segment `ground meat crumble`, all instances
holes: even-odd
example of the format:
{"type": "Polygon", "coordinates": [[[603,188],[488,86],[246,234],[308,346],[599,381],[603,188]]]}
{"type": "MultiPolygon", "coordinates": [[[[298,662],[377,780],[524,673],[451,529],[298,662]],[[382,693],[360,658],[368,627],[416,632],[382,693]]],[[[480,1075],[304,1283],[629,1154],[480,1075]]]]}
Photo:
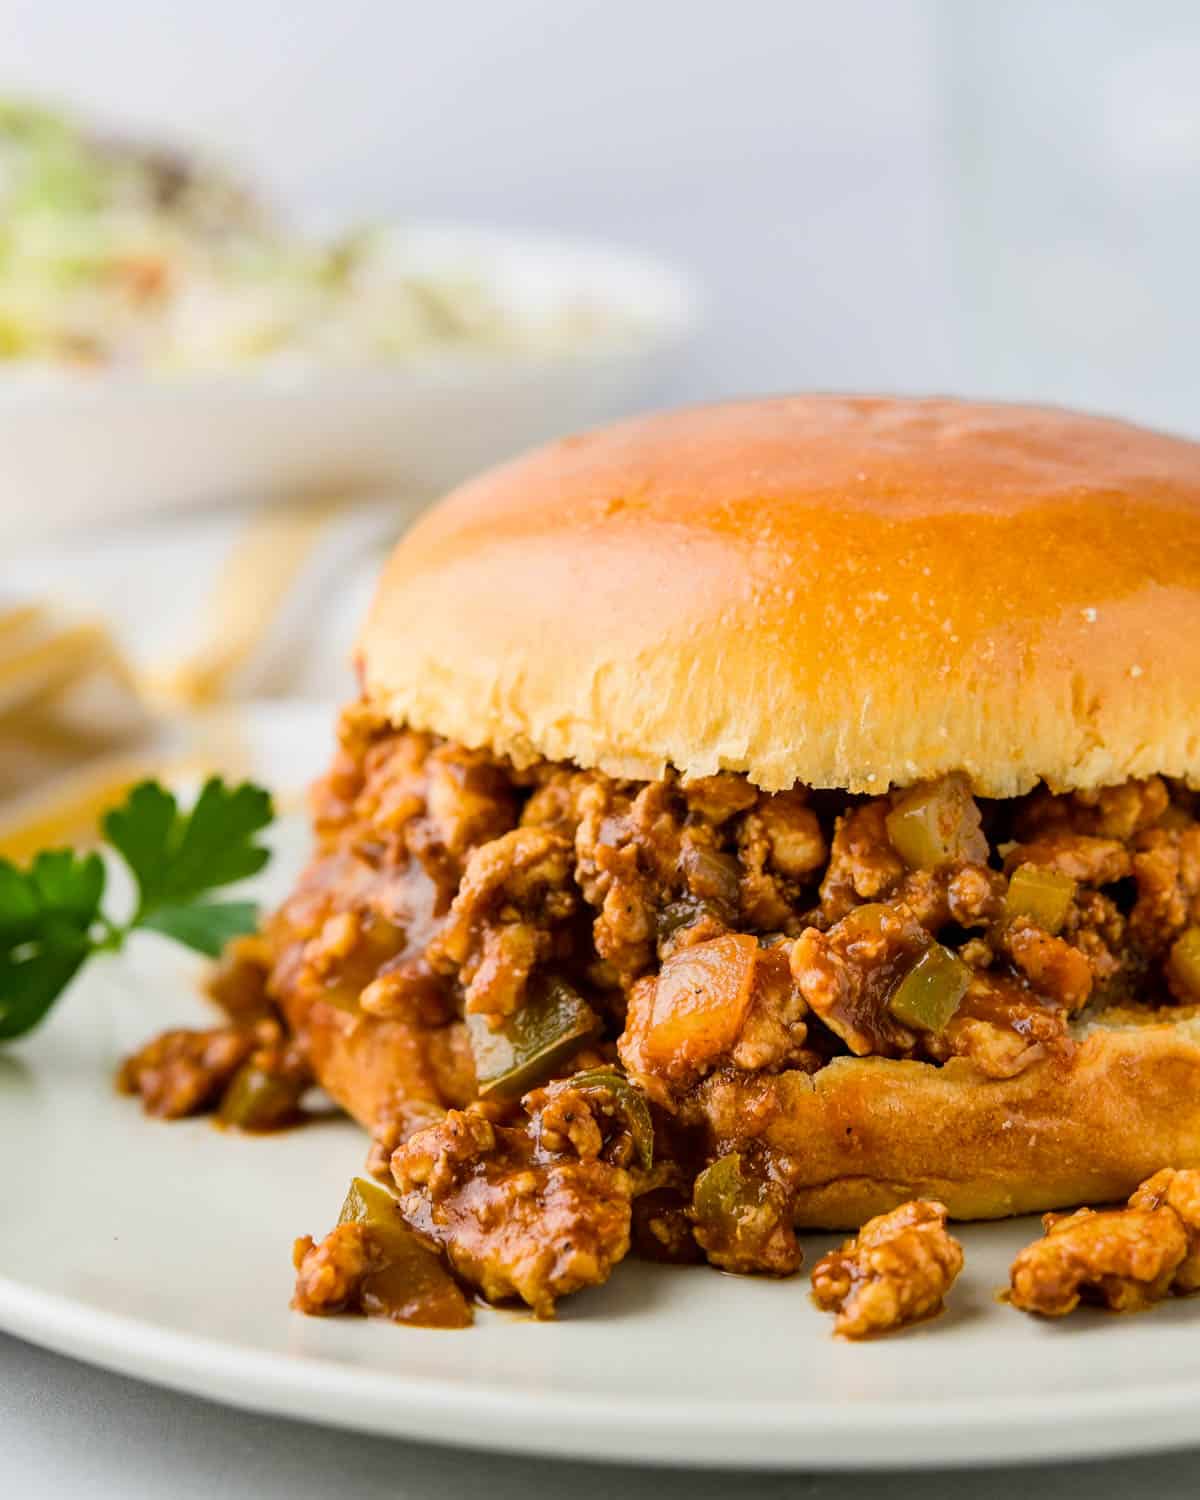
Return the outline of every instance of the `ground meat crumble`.
{"type": "Polygon", "coordinates": [[[970,1063],[986,1078],[1011,1078],[1047,1056],[1070,1057],[1073,1020],[1111,1004],[1200,1000],[1200,911],[1200,832],[1193,793],[1157,777],[1091,793],[977,801],[961,776],[870,798],[801,788],[765,794],[734,773],[633,782],[553,763],[513,764],[420,732],[391,729],[360,705],[344,714],[335,764],[313,793],[317,853],[292,895],[258,937],[236,947],[213,988],[233,1023],[208,1034],[169,1033],[127,1062],[120,1081],[156,1114],[177,1115],[218,1106],[245,1065],[286,1045],[372,1133],[372,1169],[395,1180],[406,1220],[443,1251],[458,1275],[491,1298],[519,1297],[544,1315],[565,1292],[603,1280],[633,1241],[641,1253],[781,1273],[800,1263],[790,1226],[787,1167],[760,1149],[753,1117],[734,1142],[721,1138],[716,1100],[752,1100],[758,1082],[792,1071],[814,1073],[844,1054],[970,1063]],[[595,1092],[573,1099],[546,1089],[582,1069],[607,1069],[637,1093],[655,1165],[640,1162],[616,1109],[597,1109],[595,1092]],[[737,1146],[738,1169],[724,1167],[726,1222],[696,1210],[696,1183],[737,1146]],[[331,1079],[319,1064],[321,1026],[362,1043],[347,1077],[331,1079]],[[904,991],[917,966],[934,974],[943,1009],[931,1013],[904,991]]]}
{"type": "Polygon", "coordinates": [[[216,1110],[222,1122],[248,1131],[268,1131],[298,1122],[302,1097],[314,1083],[305,1050],[298,1040],[287,1036],[278,1019],[260,1018],[207,1029],[174,1029],[159,1035],[123,1062],[116,1079],[119,1091],[140,1096],[145,1113],[159,1118],[174,1119],[216,1110]]]}
{"type": "Polygon", "coordinates": [[[300,1237],[293,1244],[293,1263],[298,1275],[291,1305],[297,1310],[315,1316],[362,1311],[362,1284],[375,1263],[375,1251],[367,1227],[352,1222],[337,1225],[318,1245],[311,1236],[300,1237]]]}
{"type": "Polygon", "coordinates": [[[812,1270],[813,1298],[819,1308],[836,1313],[835,1332],[846,1339],[859,1339],[885,1333],[936,1314],[963,1266],[963,1248],[946,1230],[947,1211],[941,1203],[915,1199],[865,1223],[856,1236],[822,1258],[812,1270]]]}
{"type": "Polygon", "coordinates": [[[1173,1293],[1190,1293],[1200,1289],[1200,1171],[1166,1168],[1147,1180],[1131,1195],[1126,1208],[1100,1211],[1084,1208],[1070,1214],[1049,1214],[1044,1217],[1045,1236],[1020,1252],[1011,1267],[1009,1301],[1018,1309],[1048,1317],[1067,1316],[1083,1302],[1103,1305],[1114,1311],[1139,1311],[1173,1293]]]}
{"type": "Polygon", "coordinates": [[[405,1218],[429,1240],[443,1247],[454,1270],[492,1302],[519,1297],[539,1316],[551,1316],[557,1299],[583,1287],[601,1283],[629,1249],[633,1181],[628,1171],[601,1158],[602,1135],[584,1104],[576,1111],[577,1132],[501,1127],[476,1110],[451,1111],[441,1123],[423,1129],[396,1150],[391,1165],[405,1218]],[[546,1136],[551,1133],[558,1150],[549,1149],[546,1136]]]}

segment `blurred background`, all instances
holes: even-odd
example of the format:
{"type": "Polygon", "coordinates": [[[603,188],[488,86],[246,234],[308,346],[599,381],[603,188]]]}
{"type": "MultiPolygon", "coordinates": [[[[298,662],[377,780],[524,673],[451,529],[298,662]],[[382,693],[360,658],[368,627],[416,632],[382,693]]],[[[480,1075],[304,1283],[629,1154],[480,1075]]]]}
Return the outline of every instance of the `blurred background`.
{"type": "Polygon", "coordinates": [[[664,397],[670,400],[810,386],[1050,397],[1194,429],[1200,243],[1200,11],[1191,0],[839,0],[744,0],[736,6],[681,0],[451,0],[438,6],[402,0],[211,0],[202,7],[145,0],[7,0],[2,86],[71,103],[100,120],[156,137],[211,146],[298,214],[324,223],[362,217],[462,219],[604,237],[660,253],[692,268],[710,295],[710,322],[664,397]]]}
{"type": "MultiPolygon", "coordinates": [[[[101,371],[19,392],[20,357],[0,364],[0,605],[10,605],[7,704],[46,704],[46,681],[94,684],[95,661],[106,663],[154,725],[243,698],[335,698],[351,691],[346,652],[381,552],[416,510],[461,473],[561,430],[643,406],[809,387],[1057,400],[1200,435],[1195,349],[1200,345],[1200,8],[1191,0],[839,0],[743,0],[737,6],[678,0],[450,0],[438,6],[399,0],[210,0],[203,7],[150,0],[6,0],[0,94],[67,107],[100,130],[229,163],[288,221],[322,236],[362,223],[458,223],[597,244],[602,274],[520,243],[513,252],[523,296],[562,275],[627,288],[640,333],[619,346],[445,364],[405,353],[380,378],[289,366],[290,396],[222,376],[199,386],[101,371]],[[394,466],[358,473],[346,458],[387,447],[394,466]],[[39,534],[65,494],[72,524],[48,541],[39,534]],[[604,261],[608,244],[637,253],[636,265],[604,261]],[[71,666],[54,643],[76,630],[71,666]]],[[[58,759],[11,708],[0,720],[0,797],[75,762],[76,742],[58,759]]]]}

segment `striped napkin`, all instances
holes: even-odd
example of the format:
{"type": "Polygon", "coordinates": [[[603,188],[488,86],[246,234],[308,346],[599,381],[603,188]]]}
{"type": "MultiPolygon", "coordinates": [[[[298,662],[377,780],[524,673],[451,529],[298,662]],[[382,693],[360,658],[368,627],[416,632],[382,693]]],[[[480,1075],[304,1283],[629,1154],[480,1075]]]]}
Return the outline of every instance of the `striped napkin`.
{"type": "Polygon", "coordinates": [[[354,690],[348,660],[353,637],[383,555],[423,501],[391,497],[328,497],[270,510],[210,512],[46,542],[6,560],[0,604],[0,855],[21,860],[47,844],[84,841],[95,830],[98,814],[138,779],[219,770],[229,775],[245,774],[229,707],[250,700],[296,698],[336,701],[354,690]]]}

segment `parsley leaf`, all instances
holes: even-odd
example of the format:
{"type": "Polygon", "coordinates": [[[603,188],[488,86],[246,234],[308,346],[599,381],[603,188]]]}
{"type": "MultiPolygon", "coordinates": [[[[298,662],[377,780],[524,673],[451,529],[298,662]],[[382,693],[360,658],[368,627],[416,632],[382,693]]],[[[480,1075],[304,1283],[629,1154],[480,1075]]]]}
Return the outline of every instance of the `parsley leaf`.
{"type": "Polygon", "coordinates": [[[157,908],[140,922],[139,926],[158,932],[211,957],[217,957],[231,939],[254,929],[257,918],[257,908],[254,902],[233,901],[229,902],[198,902],[189,906],[169,906],[157,908]]]}
{"type": "Polygon", "coordinates": [[[105,883],[104,863],[94,853],[81,859],[67,850],[40,853],[26,872],[0,859],[0,1042],[22,1035],[38,1024],[96,944],[92,931],[100,921],[100,905],[105,883]]]}
{"type": "Polygon", "coordinates": [[[180,812],[175,797],[156,782],[145,782],[134,788],[123,807],[108,812],[103,824],[105,835],[128,865],[137,883],[139,899],[133,925],[147,925],[147,918],[164,909],[190,905],[198,896],[259,872],[269,859],[269,851],[253,842],[253,836],[273,820],[272,800],[265,790],[248,783],[229,789],[219,777],[206,782],[189,816],[180,812]]]}
{"type": "Polygon", "coordinates": [[[206,782],[189,814],[181,811],[174,796],[155,781],[142,783],[103,819],[104,833],[131,871],[137,891],[136,907],[126,923],[117,924],[102,909],[106,880],[105,865],[98,854],[78,855],[66,849],[41,852],[26,870],[0,858],[0,1041],[12,1040],[35,1028],[92,953],[119,950],[133,930],[153,930],[209,956],[217,956],[229,940],[255,927],[258,909],[252,901],[207,899],[215,890],[259,872],[269,859],[269,851],[254,838],[274,817],[270,794],[249,782],[230,788],[218,777],[206,782]]]}

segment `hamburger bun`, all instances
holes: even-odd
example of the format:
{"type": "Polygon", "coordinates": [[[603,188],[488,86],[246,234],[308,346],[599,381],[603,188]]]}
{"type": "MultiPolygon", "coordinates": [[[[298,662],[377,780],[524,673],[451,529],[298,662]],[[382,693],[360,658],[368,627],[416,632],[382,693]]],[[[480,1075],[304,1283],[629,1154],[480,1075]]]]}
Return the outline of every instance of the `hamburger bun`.
{"type": "Polygon", "coordinates": [[[431,511],[401,542],[385,572],[358,646],[365,692],[390,719],[527,762],[542,757],[638,778],[737,771],[767,791],[802,784],[871,793],[962,769],[980,795],[1009,798],[1043,781],[1055,789],[1099,787],[1154,773],[1197,780],[1200,772],[1200,472],[1200,445],[1112,421],[1037,407],[802,396],[668,412],[558,442],[471,481],[431,511]]]}
{"type": "MultiPolygon", "coordinates": [[[[553,444],[464,485],[416,524],[389,560],[358,645],[364,696],[382,718],[527,765],[546,758],[628,779],[738,772],[766,792],[800,785],[874,795],[957,771],[985,798],[1100,788],[1157,774],[1200,786],[1200,445],[1110,420],[1035,407],[819,396],[764,400],[658,414],[553,444]]],[[[958,1218],[988,1218],[1123,1196],[1158,1166],[1200,1166],[1200,1022],[1179,1006],[1101,1014],[1070,1059],[1045,1058],[1014,1078],[989,1078],[961,1057],[944,1064],[841,1056],[813,1075],[795,1069],[761,1077],[754,1098],[768,1145],[797,1165],[797,1222],[822,1229],[851,1227],[907,1198],[935,1196],[958,1218]]],[[[337,1027],[323,1030],[323,1064],[341,1100],[366,1121],[387,1082],[362,1064],[375,1021],[367,1017],[351,1036],[357,1060],[348,1065],[337,1027]]],[[[747,1094],[716,1074],[704,1082],[716,1141],[746,1137],[747,1094]]]]}

